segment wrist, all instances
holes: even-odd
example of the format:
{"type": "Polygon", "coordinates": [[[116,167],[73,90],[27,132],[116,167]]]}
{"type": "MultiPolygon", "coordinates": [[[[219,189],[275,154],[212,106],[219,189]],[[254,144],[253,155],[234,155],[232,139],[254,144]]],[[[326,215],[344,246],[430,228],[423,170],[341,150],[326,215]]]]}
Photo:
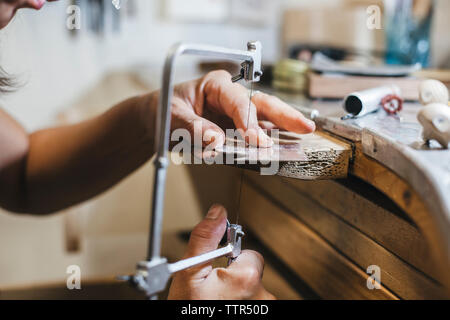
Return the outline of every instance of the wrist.
{"type": "Polygon", "coordinates": [[[140,120],[145,131],[146,139],[151,140],[153,143],[155,139],[156,127],[156,122],[157,112],[159,100],[159,91],[154,91],[156,92],[149,93],[141,96],[140,99],[141,100],[139,104],[140,110],[139,114],[140,120]]]}

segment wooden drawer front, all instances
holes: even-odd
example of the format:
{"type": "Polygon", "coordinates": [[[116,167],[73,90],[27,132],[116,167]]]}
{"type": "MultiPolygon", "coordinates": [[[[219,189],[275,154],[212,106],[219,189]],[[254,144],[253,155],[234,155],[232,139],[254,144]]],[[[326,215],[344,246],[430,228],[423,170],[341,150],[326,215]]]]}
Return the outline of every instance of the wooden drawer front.
{"type": "Polygon", "coordinates": [[[363,209],[356,193],[335,182],[324,182],[329,185],[318,185],[319,182],[303,182],[292,179],[276,177],[265,177],[250,173],[246,175],[246,181],[241,212],[241,217],[252,231],[321,296],[325,298],[397,298],[409,299],[447,298],[445,291],[439,283],[406,261],[405,257],[420,263],[424,269],[432,269],[422,260],[426,253],[424,241],[413,225],[391,213],[371,208],[368,199],[363,209]],[[368,275],[364,272],[371,265],[379,266],[381,270],[381,280],[384,290],[368,290],[366,284],[368,275]],[[351,193],[353,198],[337,207],[331,198],[338,199],[351,193]],[[375,219],[379,211],[384,214],[384,219],[375,219]],[[403,257],[393,252],[393,248],[400,251],[403,257]],[[293,252],[302,252],[297,257],[293,252]],[[366,216],[367,210],[371,216],[366,216]]]}
{"type": "Polygon", "coordinates": [[[255,235],[293,270],[320,296],[326,299],[396,299],[397,297],[388,290],[382,286],[380,290],[369,290],[366,285],[368,275],[349,260],[338,252],[327,242],[298,219],[294,217],[269,200],[245,181],[242,192],[241,214],[240,218],[243,223],[250,228],[255,235]]]}
{"type": "Polygon", "coordinates": [[[337,181],[327,181],[315,183],[306,183],[292,179],[285,179],[278,182],[290,190],[294,189],[300,198],[305,197],[325,209],[365,235],[410,264],[434,278],[439,278],[433,264],[426,241],[415,225],[400,216],[405,215],[402,211],[400,215],[391,211],[401,209],[395,208],[386,209],[388,200],[380,198],[380,192],[374,191],[378,194],[369,194],[372,192],[363,192],[369,187],[363,182],[351,189],[337,181]],[[384,203],[384,207],[378,204],[384,203]]]}

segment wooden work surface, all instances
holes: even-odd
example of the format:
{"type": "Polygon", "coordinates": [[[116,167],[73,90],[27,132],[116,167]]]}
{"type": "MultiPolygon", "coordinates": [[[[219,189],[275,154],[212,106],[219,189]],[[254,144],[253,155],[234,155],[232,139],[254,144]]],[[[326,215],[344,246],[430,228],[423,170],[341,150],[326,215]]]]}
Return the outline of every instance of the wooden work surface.
{"type": "MultiPolygon", "coordinates": [[[[369,262],[370,254],[365,261],[363,250],[372,250],[387,267],[388,287],[386,292],[376,298],[401,298],[412,299],[448,297],[446,289],[450,288],[448,272],[450,265],[450,150],[441,149],[436,143],[426,148],[421,138],[421,127],[415,117],[421,106],[417,104],[407,104],[399,116],[389,116],[383,110],[358,119],[344,120],[339,119],[345,114],[340,101],[310,101],[301,96],[261,90],[276,95],[296,108],[309,117],[313,114],[321,137],[341,142],[351,150],[347,173],[360,179],[386,196],[388,200],[378,201],[392,201],[410,223],[397,222],[394,211],[387,210],[374,212],[373,223],[370,216],[352,211],[353,217],[343,224],[330,218],[320,220],[323,224],[312,221],[313,226],[305,225],[313,229],[316,223],[317,232],[327,239],[336,249],[364,268],[364,263],[369,262]],[[344,235],[332,237],[337,227],[344,235]],[[359,243],[355,248],[347,243],[359,243]],[[405,284],[416,282],[416,287],[405,284]],[[439,282],[448,288],[440,288],[439,282]],[[364,223],[357,222],[365,217],[364,223]],[[381,221],[379,227],[375,221],[381,221]],[[347,242],[341,243],[342,238],[347,242]]],[[[345,195],[344,188],[333,185],[318,191],[317,187],[296,186],[305,195],[290,200],[287,189],[281,186],[277,187],[274,179],[284,179],[274,177],[253,181],[257,191],[245,191],[242,210],[245,221],[253,231],[264,228],[250,217],[257,203],[261,203],[265,197],[275,197],[272,211],[279,207],[283,208],[275,218],[269,214],[266,218],[270,220],[268,232],[259,234],[263,242],[273,230],[274,225],[280,225],[284,210],[291,213],[309,211],[315,212],[312,217],[301,215],[300,219],[317,219],[318,213],[330,211],[341,215],[347,210],[370,210],[370,205],[366,208],[364,202],[357,199],[360,190],[348,193],[347,200],[356,202],[342,205],[336,198],[345,195]],[[314,197],[314,192],[319,192],[318,204],[326,210],[318,209],[312,204],[308,204],[309,198],[314,197]],[[331,193],[327,201],[327,191],[331,193]],[[266,194],[262,199],[258,194],[266,194]],[[327,209],[328,203],[333,207],[327,209]]],[[[287,229],[283,227],[283,233],[296,232],[303,233],[303,241],[316,242],[318,252],[330,258],[328,246],[306,230],[304,224],[296,225],[287,214],[286,223],[287,229]]],[[[301,269],[311,276],[307,270],[315,270],[316,265],[306,265],[300,260],[295,260],[289,250],[284,258],[291,267],[301,269]]],[[[321,178],[309,179],[295,171],[291,161],[289,166],[281,166],[279,175],[302,180],[317,180],[321,178]]],[[[349,267],[344,263],[341,267],[353,277],[359,278],[349,267]]],[[[356,296],[364,299],[366,292],[349,293],[349,298],[356,296]]],[[[322,179],[337,179],[343,176],[323,175],[322,179]]],[[[301,166],[306,159],[299,157],[298,162],[301,166]]],[[[269,202],[260,208],[271,207],[269,202]]],[[[319,285],[318,290],[328,292],[319,285]]],[[[295,247],[295,242],[291,242],[292,251],[295,247]]],[[[337,293],[329,298],[340,297],[337,293]]]]}
{"type": "Polygon", "coordinates": [[[217,158],[213,161],[227,161],[224,163],[237,165],[247,169],[259,170],[264,175],[275,175],[300,179],[305,180],[314,180],[335,179],[344,178],[348,176],[349,163],[352,156],[352,148],[350,144],[318,131],[313,133],[302,135],[289,132],[280,132],[276,138],[272,137],[274,143],[273,147],[269,148],[246,147],[242,140],[240,144],[233,140],[228,140],[224,147],[215,150],[218,151],[217,158]]]}

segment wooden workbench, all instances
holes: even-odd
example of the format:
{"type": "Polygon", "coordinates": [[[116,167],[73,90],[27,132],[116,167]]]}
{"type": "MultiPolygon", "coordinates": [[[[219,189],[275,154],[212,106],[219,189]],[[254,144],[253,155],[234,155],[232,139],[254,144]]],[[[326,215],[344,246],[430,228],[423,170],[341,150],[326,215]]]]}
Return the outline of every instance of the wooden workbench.
{"type": "MultiPolygon", "coordinates": [[[[328,140],[333,144],[326,150],[320,150],[325,157],[332,156],[332,161],[321,162],[309,156],[284,162],[280,162],[280,170],[277,176],[263,176],[251,170],[245,170],[240,205],[240,221],[253,234],[318,297],[330,299],[449,299],[450,279],[448,273],[450,269],[450,151],[441,149],[438,145],[424,147],[420,137],[421,129],[415,116],[421,106],[408,103],[399,117],[389,116],[383,111],[358,119],[342,121],[340,117],[344,114],[339,102],[307,101],[304,97],[274,93],[309,116],[314,109],[320,113],[315,119],[320,137],[328,140]],[[381,288],[372,290],[367,288],[368,271],[375,266],[381,271],[381,288]],[[313,175],[299,168],[311,166],[311,159],[315,170],[313,175]]],[[[216,200],[230,203],[229,210],[234,212],[232,203],[238,197],[235,189],[241,176],[239,169],[216,177],[222,180],[222,195],[227,193],[223,188],[228,188],[229,197],[218,196],[219,191],[205,190],[200,171],[206,170],[210,180],[216,170],[207,165],[204,169],[194,168],[192,172],[201,202],[211,194],[216,200]]]]}

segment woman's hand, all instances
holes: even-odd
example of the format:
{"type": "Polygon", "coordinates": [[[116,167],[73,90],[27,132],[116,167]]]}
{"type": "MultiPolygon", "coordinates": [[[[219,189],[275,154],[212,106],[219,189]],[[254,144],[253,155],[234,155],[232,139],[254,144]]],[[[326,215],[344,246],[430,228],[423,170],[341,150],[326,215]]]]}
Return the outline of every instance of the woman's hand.
{"type": "MultiPolygon", "coordinates": [[[[89,199],[108,189],[142,165],[151,158],[155,149],[155,134],[156,112],[160,92],[156,91],[150,94],[129,99],[121,102],[103,114],[77,124],[41,130],[28,135],[22,127],[8,115],[0,110],[0,164],[0,205],[12,211],[41,214],[54,212],[89,199]]],[[[249,97],[247,89],[240,85],[231,82],[231,75],[224,71],[215,71],[198,80],[188,82],[175,86],[172,109],[172,130],[182,128],[187,129],[192,137],[196,137],[195,130],[199,126],[203,144],[216,147],[224,143],[225,137],[223,129],[235,127],[244,131],[244,135],[250,144],[267,147],[273,143],[261,129],[278,128],[299,133],[308,133],[314,131],[315,125],[300,113],[275,97],[260,93],[255,94],[249,107],[249,97]]]]}
{"type": "Polygon", "coordinates": [[[243,86],[237,83],[232,83],[230,74],[225,71],[214,71],[209,73],[201,79],[184,83],[175,87],[172,103],[172,130],[183,128],[189,130],[191,137],[194,137],[194,123],[200,123],[203,145],[208,145],[212,143],[216,146],[222,145],[226,139],[223,129],[234,128],[243,130],[248,143],[264,147],[269,147],[273,144],[271,140],[261,129],[269,129],[278,128],[298,133],[312,133],[315,129],[314,122],[305,118],[301,113],[275,97],[262,93],[255,93],[250,104],[248,90],[243,86]]]}
{"type": "MultiPolygon", "coordinates": [[[[259,253],[252,251],[244,250],[238,258],[227,268],[215,268],[209,263],[177,273],[174,278],[169,293],[169,299],[186,300],[267,300],[275,299],[274,296],[265,290],[261,282],[264,266],[264,262],[263,258],[259,253]]],[[[201,223],[196,226],[192,232],[185,258],[196,256],[216,249],[226,229],[226,224],[227,214],[225,208],[215,205],[209,211],[206,217],[201,223]]]]}

